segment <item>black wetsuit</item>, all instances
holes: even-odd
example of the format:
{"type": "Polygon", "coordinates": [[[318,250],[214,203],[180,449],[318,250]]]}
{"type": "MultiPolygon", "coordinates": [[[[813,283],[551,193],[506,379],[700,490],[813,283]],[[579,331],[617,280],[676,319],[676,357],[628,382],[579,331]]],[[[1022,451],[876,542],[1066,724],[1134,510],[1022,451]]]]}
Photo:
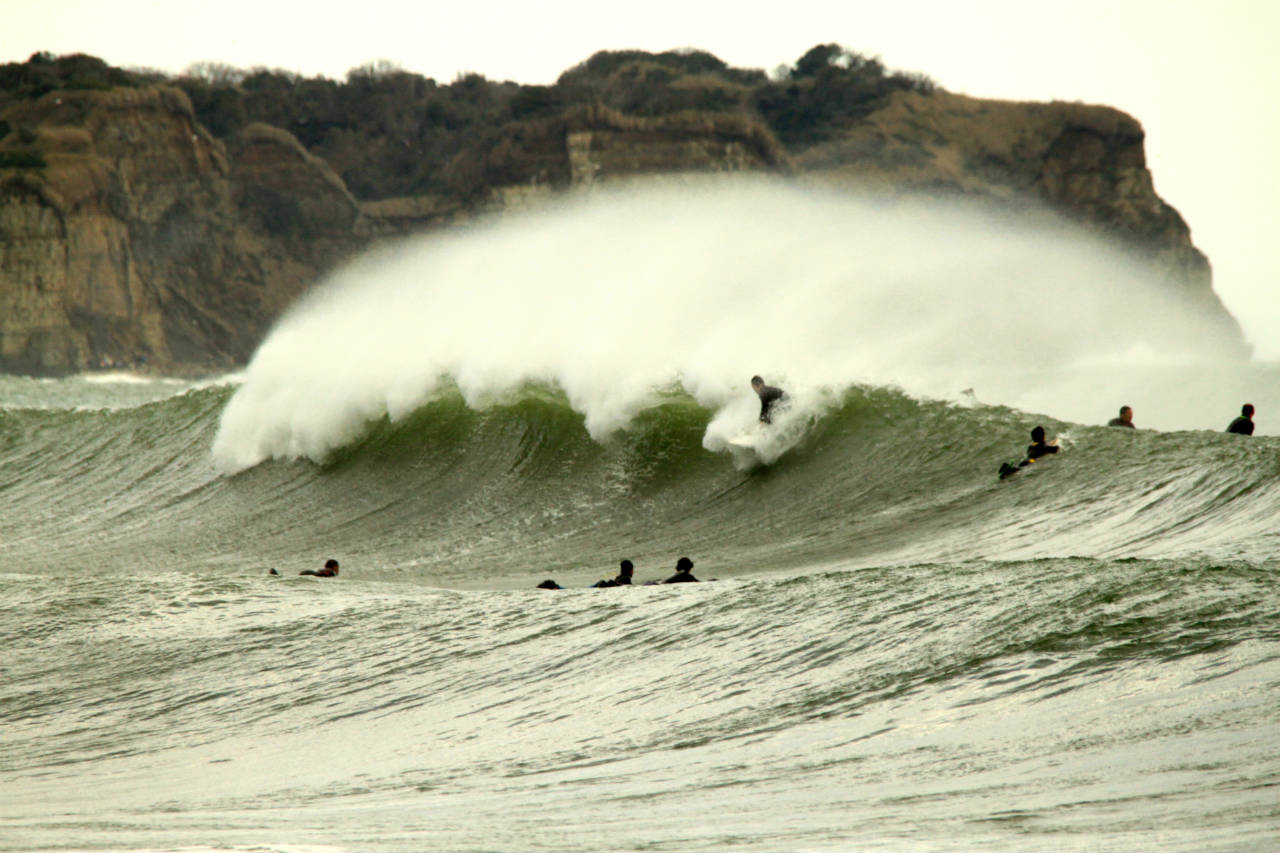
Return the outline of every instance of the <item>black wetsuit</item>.
{"type": "Polygon", "coordinates": [[[998,473],[999,479],[1004,479],[1024,468],[1029,466],[1037,459],[1043,456],[1059,452],[1060,448],[1056,445],[1045,442],[1036,442],[1027,447],[1026,458],[1015,466],[1007,462],[1002,463],[998,473]]]}
{"type": "Polygon", "coordinates": [[[1254,424],[1250,417],[1242,415],[1235,418],[1229,425],[1226,431],[1229,433],[1252,436],[1254,429],[1254,424]]]}
{"type": "Polygon", "coordinates": [[[1136,428],[1132,422],[1123,420],[1117,417],[1110,420],[1107,425],[1113,427],[1121,427],[1136,428]]]}
{"type": "Polygon", "coordinates": [[[329,577],[337,577],[338,571],[334,569],[325,568],[320,570],[304,570],[299,573],[300,576],[329,577]]]}
{"type": "Polygon", "coordinates": [[[1039,458],[1045,455],[1056,453],[1061,449],[1057,445],[1049,444],[1045,442],[1034,443],[1027,448],[1026,457],[1027,461],[1031,461],[1039,458]]]}
{"type": "Polygon", "coordinates": [[[779,388],[772,386],[764,385],[757,392],[761,400],[761,410],[759,418],[761,422],[770,423],[770,411],[774,403],[784,397],[784,392],[779,388]]]}
{"type": "Polygon", "coordinates": [[[680,571],[663,582],[663,584],[693,582],[699,582],[697,578],[693,576],[690,571],[680,571]]]}

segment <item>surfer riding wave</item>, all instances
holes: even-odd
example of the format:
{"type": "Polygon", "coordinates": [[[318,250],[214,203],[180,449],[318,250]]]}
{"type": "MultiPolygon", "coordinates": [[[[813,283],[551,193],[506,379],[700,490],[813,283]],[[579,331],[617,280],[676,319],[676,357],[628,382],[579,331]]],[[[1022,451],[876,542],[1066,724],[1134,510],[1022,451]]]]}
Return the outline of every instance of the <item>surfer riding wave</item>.
{"type": "Polygon", "coordinates": [[[773,386],[767,385],[761,376],[755,375],[750,380],[752,388],[759,397],[761,402],[761,408],[758,421],[765,424],[771,423],[771,410],[778,401],[785,398],[785,392],[781,389],[773,386]]]}

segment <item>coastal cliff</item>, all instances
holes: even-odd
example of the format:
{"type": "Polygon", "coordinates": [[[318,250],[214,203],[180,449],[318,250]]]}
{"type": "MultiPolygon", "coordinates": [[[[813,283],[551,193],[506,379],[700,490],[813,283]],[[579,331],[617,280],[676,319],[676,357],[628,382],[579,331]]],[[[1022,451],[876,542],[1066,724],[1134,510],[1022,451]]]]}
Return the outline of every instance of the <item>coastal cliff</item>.
{"type": "MultiPolygon", "coordinates": [[[[227,125],[219,139],[201,122],[186,91],[166,84],[96,89],[57,89],[0,102],[0,372],[54,374],[122,364],[164,371],[219,371],[244,364],[276,318],[324,273],[378,239],[451,225],[485,213],[540,204],[552,195],[614,181],[691,172],[772,172],[803,182],[864,192],[961,196],[1064,217],[1108,236],[1141,257],[1175,289],[1200,301],[1203,315],[1225,332],[1227,356],[1248,355],[1238,326],[1213,292],[1210,268],[1178,213],[1156,195],[1143,150],[1143,130],[1137,120],[1112,108],[1074,104],[1009,103],[968,98],[921,86],[889,88],[819,134],[805,135],[759,118],[777,103],[762,101],[761,113],[688,109],[641,117],[599,104],[547,107],[454,154],[429,191],[401,197],[356,198],[337,167],[353,161],[330,143],[309,148],[291,132],[256,120],[227,125]]],[[[821,83],[821,75],[792,85],[791,98],[808,97],[821,83]]],[[[724,99],[731,86],[722,80],[698,96],[724,99]]],[[[615,63],[610,80],[636,66],[615,63]]],[[[565,86],[582,81],[567,72],[565,86]]]]}
{"type": "Polygon", "coordinates": [[[56,92],[0,111],[23,150],[39,157],[40,168],[0,168],[0,371],[52,375],[91,367],[151,365],[158,369],[221,369],[244,363],[274,319],[327,268],[364,243],[354,232],[359,208],[333,173],[285,132],[249,127],[226,146],[196,122],[188,98],[178,89],[156,87],[56,92]]]}

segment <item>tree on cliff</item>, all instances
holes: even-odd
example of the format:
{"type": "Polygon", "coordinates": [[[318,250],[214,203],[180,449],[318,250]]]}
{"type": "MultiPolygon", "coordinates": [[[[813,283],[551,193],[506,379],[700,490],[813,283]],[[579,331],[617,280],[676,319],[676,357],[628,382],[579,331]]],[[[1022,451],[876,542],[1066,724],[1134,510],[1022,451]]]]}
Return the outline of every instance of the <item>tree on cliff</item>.
{"type": "Polygon", "coordinates": [[[136,86],[139,81],[127,71],[110,66],[101,59],[83,54],[56,56],[44,51],[33,54],[25,63],[11,63],[0,65],[0,102],[16,98],[35,98],[57,89],[107,89],[119,86],[136,86]]]}
{"type": "Polygon", "coordinates": [[[881,107],[891,94],[897,91],[931,92],[936,88],[932,81],[920,75],[889,73],[878,59],[864,57],[835,44],[822,44],[814,47],[804,54],[783,78],[763,85],[755,92],[755,106],[784,144],[801,148],[833,136],[881,107]]]}

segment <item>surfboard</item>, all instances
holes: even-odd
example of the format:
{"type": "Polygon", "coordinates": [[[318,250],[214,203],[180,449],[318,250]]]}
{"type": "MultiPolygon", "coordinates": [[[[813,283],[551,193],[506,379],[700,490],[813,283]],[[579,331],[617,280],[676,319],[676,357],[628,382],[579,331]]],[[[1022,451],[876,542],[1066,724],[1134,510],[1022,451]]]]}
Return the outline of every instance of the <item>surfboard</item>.
{"type": "Polygon", "coordinates": [[[739,447],[750,448],[754,448],[760,437],[758,433],[752,432],[743,433],[728,439],[728,443],[739,447]]]}

